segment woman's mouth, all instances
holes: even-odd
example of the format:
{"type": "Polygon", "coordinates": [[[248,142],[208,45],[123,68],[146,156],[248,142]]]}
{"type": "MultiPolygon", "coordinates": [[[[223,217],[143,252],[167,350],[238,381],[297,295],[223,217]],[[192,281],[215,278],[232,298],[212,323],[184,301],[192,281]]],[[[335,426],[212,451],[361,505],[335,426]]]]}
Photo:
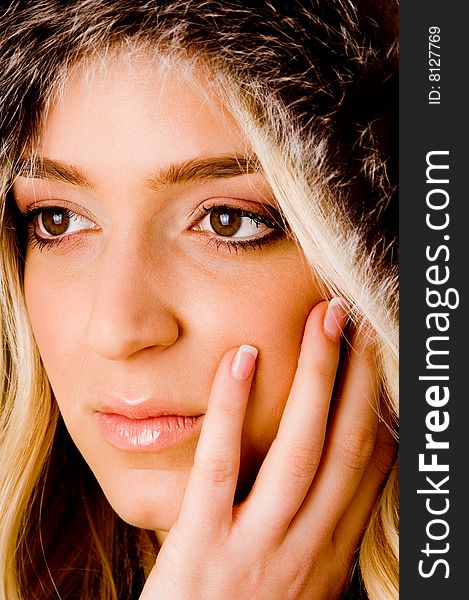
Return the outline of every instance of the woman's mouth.
{"type": "Polygon", "coordinates": [[[107,442],[117,449],[129,452],[156,452],[188,440],[199,435],[204,415],[192,416],[177,414],[163,414],[152,416],[135,416],[135,410],[114,412],[106,408],[105,412],[99,410],[96,414],[101,433],[107,442]],[[119,414],[124,412],[128,414],[119,414]]]}

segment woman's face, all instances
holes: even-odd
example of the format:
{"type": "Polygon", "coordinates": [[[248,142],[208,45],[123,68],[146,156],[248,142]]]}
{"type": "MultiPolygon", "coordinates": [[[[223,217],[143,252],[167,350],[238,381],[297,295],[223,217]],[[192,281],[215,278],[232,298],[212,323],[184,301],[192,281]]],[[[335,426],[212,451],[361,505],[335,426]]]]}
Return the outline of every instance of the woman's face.
{"type": "Polygon", "coordinates": [[[52,388],[70,435],[85,458],[115,510],[125,520],[139,527],[165,531],[175,522],[190,470],[214,374],[224,352],[245,342],[260,349],[243,435],[243,451],[239,495],[244,494],[274,437],[293,377],[304,324],[310,309],[322,299],[294,242],[276,226],[277,205],[262,174],[252,172],[253,157],[235,122],[214,94],[203,94],[193,80],[173,70],[157,69],[138,59],[112,59],[92,73],[78,72],[69,82],[61,99],[50,111],[39,153],[41,165],[28,157],[13,189],[20,211],[29,213],[29,237],[25,273],[25,294],[31,323],[52,388]]]}

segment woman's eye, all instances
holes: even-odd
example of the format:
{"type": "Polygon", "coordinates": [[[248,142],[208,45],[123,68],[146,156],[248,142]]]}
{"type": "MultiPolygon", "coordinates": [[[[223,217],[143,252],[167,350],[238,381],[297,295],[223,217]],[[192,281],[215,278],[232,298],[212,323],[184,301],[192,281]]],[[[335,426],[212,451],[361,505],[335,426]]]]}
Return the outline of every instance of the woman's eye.
{"type": "Polygon", "coordinates": [[[238,239],[249,239],[262,236],[271,231],[275,228],[274,224],[266,217],[249,213],[238,209],[233,209],[226,207],[215,207],[217,208],[203,209],[208,213],[205,217],[199,221],[195,229],[199,231],[206,231],[214,233],[221,237],[226,237],[238,239]]]}
{"type": "Polygon", "coordinates": [[[74,212],[63,208],[53,207],[51,208],[46,208],[36,212],[37,233],[41,236],[47,238],[54,238],[84,230],[94,229],[97,227],[90,220],[74,212]]]}

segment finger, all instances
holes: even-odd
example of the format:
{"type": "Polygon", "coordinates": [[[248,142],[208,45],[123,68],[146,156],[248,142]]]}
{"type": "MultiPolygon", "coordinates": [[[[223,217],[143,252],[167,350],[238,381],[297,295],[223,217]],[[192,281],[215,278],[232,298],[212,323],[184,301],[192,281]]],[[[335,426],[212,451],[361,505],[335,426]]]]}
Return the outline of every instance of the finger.
{"type": "Polygon", "coordinates": [[[369,520],[373,508],[386,480],[389,476],[397,457],[397,442],[388,425],[389,421],[381,420],[378,426],[378,432],[372,457],[364,474],[357,492],[339,522],[334,533],[333,542],[338,551],[339,555],[348,555],[358,546],[365,527],[369,520]]]}
{"type": "Polygon", "coordinates": [[[336,299],[330,303],[322,302],[313,309],[306,324],[297,370],[277,435],[262,465],[254,486],[237,519],[246,519],[249,529],[256,528],[264,535],[267,531],[280,540],[285,533],[291,520],[302,503],[316,472],[322,452],[330,400],[340,353],[340,335],[348,315],[340,301],[336,299]],[[275,522],[275,529],[270,525],[275,522]]]}
{"type": "Polygon", "coordinates": [[[178,520],[180,525],[195,533],[229,527],[231,523],[233,502],[239,469],[242,426],[253,374],[257,350],[251,346],[243,345],[237,350],[231,350],[223,357],[214,379],[192,469],[190,475],[178,520]]]}
{"type": "Polygon", "coordinates": [[[292,523],[293,540],[303,536],[306,544],[311,538],[318,539],[331,538],[339,520],[354,496],[371,457],[375,443],[377,426],[377,382],[373,354],[362,338],[360,342],[355,340],[345,369],[337,389],[340,399],[336,401],[330,421],[322,461],[314,482],[303,505],[292,523]]]}

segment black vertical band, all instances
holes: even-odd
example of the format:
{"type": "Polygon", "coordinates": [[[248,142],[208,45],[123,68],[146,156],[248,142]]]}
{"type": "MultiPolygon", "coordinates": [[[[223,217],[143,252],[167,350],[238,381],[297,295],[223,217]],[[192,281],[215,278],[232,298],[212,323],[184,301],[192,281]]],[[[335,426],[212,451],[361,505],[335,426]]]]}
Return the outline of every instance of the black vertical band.
{"type": "Polygon", "coordinates": [[[400,232],[401,266],[401,529],[400,546],[402,599],[449,600],[468,597],[469,490],[469,393],[466,379],[469,375],[467,292],[469,273],[469,168],[466,163],[469,155],[469,105],[465,96],[469,71],[467,44],[469,28],[463,3],[454,0],[417,2],[402,0],[400,20],[401,52],[400,79],[400,232]]]}

